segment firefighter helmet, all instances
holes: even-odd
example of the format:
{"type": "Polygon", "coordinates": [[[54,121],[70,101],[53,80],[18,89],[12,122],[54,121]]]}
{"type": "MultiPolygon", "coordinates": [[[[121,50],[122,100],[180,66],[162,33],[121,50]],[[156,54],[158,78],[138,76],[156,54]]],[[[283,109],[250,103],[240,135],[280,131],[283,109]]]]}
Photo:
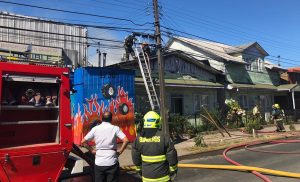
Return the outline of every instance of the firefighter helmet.
{"type": "Polygon", "coordinates": [[[150,111],[146,113],[143,119],[144,119],[144,128],[159,128],[161,124],[161,119],[159,115],[158,113],[157,115],[157,113],[153,111],[150,111]]]}
{"type": "Polygon", "coordinates": [[[280,108],[279,104],[274,104],[274,107],[278,109],[280,108]]]}

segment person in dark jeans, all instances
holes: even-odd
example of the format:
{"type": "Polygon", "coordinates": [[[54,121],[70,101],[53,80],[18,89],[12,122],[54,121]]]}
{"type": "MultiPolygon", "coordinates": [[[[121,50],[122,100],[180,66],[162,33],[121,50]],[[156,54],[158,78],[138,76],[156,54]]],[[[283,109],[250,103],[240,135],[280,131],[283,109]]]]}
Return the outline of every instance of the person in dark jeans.
{"type": "Polygon", "coordinates": [[[119,166],[119,162],[118,162],[112,166],[97,166],[96,163],[94,167],[95,177],[95,182],[115,182],[119,181],[119,177],[120,171],[119,166]]]}
{"type": "Polygon", "coordinates": [[[91,152],[96,154],[94,170],[95,174],[95,182],[119,182],[119,167],[118,156],[122,154],[129,142],[128,138],[125,135],[118,126],[111,125],[112,118],[112,114],[110,112],[106,111],[103,115],[102,119],[102,123],[92,128],[90,132],[85,136],[80,145],[88,145],[88,141],[94,140],[96,147],[97,148],[91,152]],[[122,139],[123,143],[120,149],[117,149],[117,138],[122,139]]]}

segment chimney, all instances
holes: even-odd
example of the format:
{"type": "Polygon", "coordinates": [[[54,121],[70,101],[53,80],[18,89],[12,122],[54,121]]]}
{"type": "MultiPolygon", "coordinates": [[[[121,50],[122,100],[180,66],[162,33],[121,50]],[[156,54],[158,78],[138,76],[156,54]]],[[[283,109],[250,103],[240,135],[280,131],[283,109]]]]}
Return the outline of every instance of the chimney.
{"type": "Polygon", "coordinates": [[[103,67],[107,66],[106,65],[106,57],[107,53],[103,53],[103,67]]]}
{"type": "Polygon", "coordinates": [[[101,53],[99,49],[97,49],[98,57],[98,67],[101,67],[101,53]]]}

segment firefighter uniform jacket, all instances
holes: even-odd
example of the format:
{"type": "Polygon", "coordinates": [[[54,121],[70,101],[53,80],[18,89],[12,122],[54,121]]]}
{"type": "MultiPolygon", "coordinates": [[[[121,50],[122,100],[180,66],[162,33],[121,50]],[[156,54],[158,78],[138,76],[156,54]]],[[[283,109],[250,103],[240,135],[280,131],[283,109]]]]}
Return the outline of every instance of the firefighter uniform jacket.
{"type": "Polygon", "coordinates": [[[144,131],[139,134],[135,140],[132,147],[132,156],[133,162],[136,166],[138,171],[142,169],[142,178],[143,182],[161,182],[170,181],[170,175],[169,177],[170,172],[174,172],[177,168],[178,159],[177,158],[177,152],[170,138],[162,133],[162,132],[156,129],[144,129],[144,131]]]}

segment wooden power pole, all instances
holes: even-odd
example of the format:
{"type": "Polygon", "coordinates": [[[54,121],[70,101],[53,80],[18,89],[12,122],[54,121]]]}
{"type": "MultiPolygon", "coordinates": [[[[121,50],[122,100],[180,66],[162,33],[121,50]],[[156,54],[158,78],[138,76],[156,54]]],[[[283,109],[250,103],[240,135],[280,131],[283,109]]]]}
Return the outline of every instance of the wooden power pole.
{"type": "Polygon", "coordinates": [[[153,0],[154,16],[155,36],[157,55],[158,64],[159,76],[159,81],[160,101],[160,115],[162,119],[162,129],[164,133],[169,134],[168,115],[167,111],[166,113],[165,96],[165,89],[164,70],[164,62],[162,54],[161,34],[160,31],[159,11],[158,8],[158,0],[153,0]]]}

